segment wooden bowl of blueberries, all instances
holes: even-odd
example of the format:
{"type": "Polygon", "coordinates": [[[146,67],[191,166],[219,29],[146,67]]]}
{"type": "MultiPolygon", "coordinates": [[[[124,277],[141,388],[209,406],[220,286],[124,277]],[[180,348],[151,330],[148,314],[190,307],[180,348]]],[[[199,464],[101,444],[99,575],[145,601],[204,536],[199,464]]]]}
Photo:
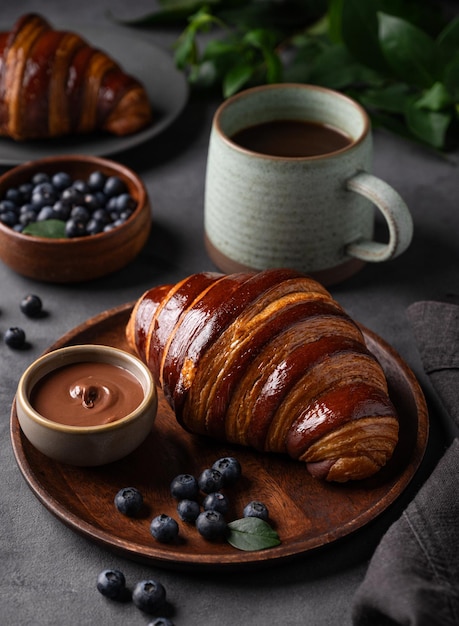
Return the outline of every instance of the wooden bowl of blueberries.
{"type": "Polygon", "coordinates": [[[96,279],[121,269],[134,260],[146,243],[151,227],[151,208],[147,192],[141,178],[126,166],[104,158],[82,155],[66,155],[40,159],[22,164],[0,176],[0,259],[19,274],[36,280],[57,283],[73,283],[96,279]]]}

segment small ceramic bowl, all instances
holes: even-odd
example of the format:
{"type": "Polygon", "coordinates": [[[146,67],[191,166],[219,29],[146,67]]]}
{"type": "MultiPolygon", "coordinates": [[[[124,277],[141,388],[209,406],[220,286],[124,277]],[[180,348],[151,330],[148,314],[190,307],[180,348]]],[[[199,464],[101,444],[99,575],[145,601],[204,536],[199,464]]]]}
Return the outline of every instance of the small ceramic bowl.
{"type": "Polygon", "coordinates": [[[67,347],[46,353],[29,366],[23,374],[19,382],[16,397],[16,409],[19,423],[27,439],[41,452],[52,459],[72,465],[81,466],[94,466],[106,464],[121,459],[135,450],[145,439],[152,429],[157,411],[157,392],[151,374],[145,365],[136,357],[125,351],[107,346],[87,344],[67,347]],[[31,401],[32,392],[46,376],[52,381],[52,375],[66,366],[79,363],[103,363],[124,368],[139,381],[143,392],[143,398],[138,406],[126,415],[114,421],[100,425],[88,426],[80,426],[68,425],[54,421],[36,411],[31,401]]]}
{"type": "Polygon", "coordinates": [[[35,173],[44,172],[51,175],[63,171],[67,172],[73,179],[87,179],[91,172],[98,170],[109,176],[118,176],[126,183],[129,193],[137,203],[135,210],[125,223],[110,231],[82,237],[54,239],[23,234],[0,222],[0,259],[7,265],[21,275],[41,281],[56,283],[72,283],[92,280],[116,271],[127,265],[140,253],[148,238],[151,227],[151,207],[145,187],[139,176],[125,166],[113,161],[97,157],[82,155],[67,155],[40,159],[22,164],[8,171],[0,177],[0,199],[3,199],[7,190],[30,181],[35,173]]]}

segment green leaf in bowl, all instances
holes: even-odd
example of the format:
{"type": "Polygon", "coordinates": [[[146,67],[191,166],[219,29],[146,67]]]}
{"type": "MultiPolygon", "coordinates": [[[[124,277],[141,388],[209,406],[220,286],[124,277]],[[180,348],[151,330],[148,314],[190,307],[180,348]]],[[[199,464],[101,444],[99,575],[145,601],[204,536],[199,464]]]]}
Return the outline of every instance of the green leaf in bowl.
{"type": "Polygon", "coordinates": [[[25,227],[22,232],[24,234],[47,238],[66,238],[65,227],[65,221],[54,219],[50,219],[37,222],[32,222],[25,227]]]}

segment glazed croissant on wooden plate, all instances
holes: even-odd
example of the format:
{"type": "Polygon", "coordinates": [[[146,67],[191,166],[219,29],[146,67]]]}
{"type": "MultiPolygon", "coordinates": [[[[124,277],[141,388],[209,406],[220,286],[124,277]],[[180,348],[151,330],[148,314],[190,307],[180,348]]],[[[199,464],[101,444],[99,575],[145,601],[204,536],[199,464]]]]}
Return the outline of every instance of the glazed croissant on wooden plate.
{"type": "Polygon", "coordinates": [[[137,79],[125,73],[115,60],[102,51],[91,45],[76,33],[56,30],[39,14],[27,14],[18,19],[11,31],[0,33],[0,134],[18,141],[103,131],[117,135],[127,135],[137,132],[151,123],[152,119],[151,105],[144,87],[137,79]]]}
{"type": "Polygon", "coordinates": [[[304,275],[292,270],[268,270],[263,272],[231,274],[201,273],[192,275],[174,285],[162,285],[148,290],[136,302],[126,329],[128,343],[147,364],[181,425],[190,432],[268,452],[281,453],[304,462],[312,476],[338,482],[369,477],[378,471],[391,457],[398,440],[398,417],[388,394],[387,382],[382,367],[367,348],[361,329],[320,284],[304,275]]]}

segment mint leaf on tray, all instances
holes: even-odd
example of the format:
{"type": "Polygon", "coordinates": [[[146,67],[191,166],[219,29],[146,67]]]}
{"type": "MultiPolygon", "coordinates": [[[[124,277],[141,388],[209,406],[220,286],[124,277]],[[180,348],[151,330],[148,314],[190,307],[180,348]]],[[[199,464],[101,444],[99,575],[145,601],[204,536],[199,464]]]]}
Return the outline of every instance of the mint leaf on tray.
{"type": "Polygon", "coordinates": [[[265,521],[255,517],[247,517],[232,521],[228,525],[228,530],[227,541],[234,547],[246,551],[253,551],[267,549],[279,545],[281,542],[276,531],[265,521]]]}

